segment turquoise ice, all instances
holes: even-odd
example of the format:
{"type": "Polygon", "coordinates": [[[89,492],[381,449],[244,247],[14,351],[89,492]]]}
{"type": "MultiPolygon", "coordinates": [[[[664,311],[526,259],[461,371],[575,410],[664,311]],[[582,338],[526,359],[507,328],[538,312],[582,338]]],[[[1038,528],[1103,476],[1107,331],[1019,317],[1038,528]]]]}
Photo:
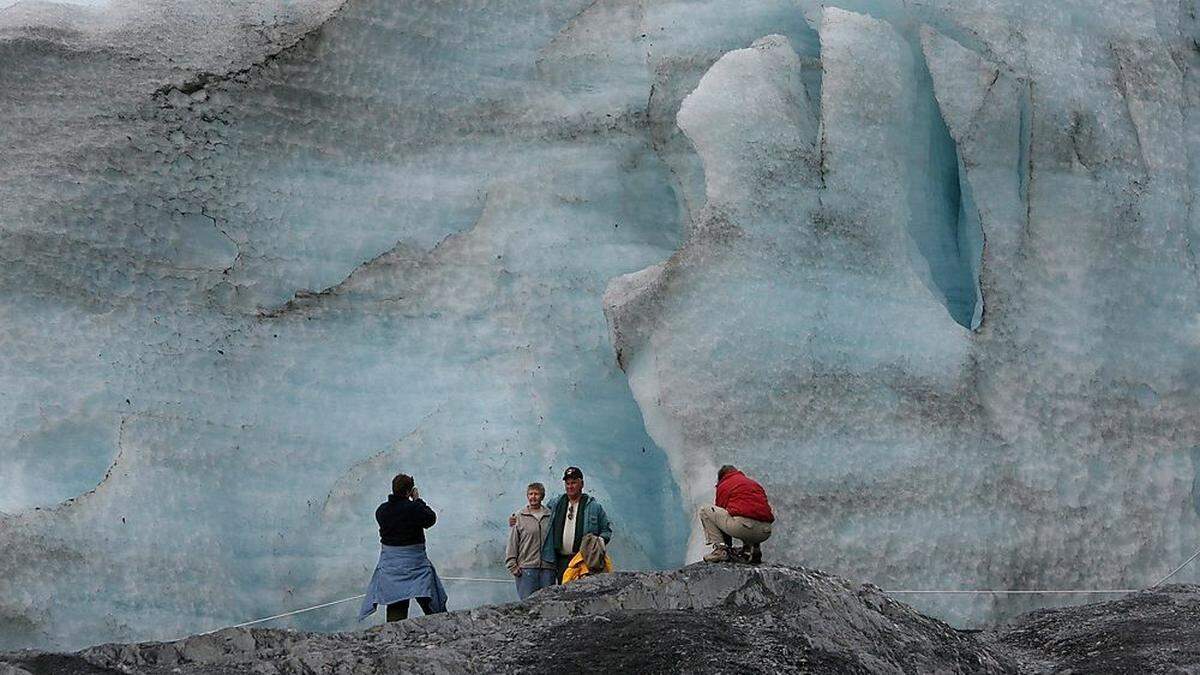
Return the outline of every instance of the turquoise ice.
{"type": "MultiPolygon", "coordinates": [[[[694,508],[710,499],[715,467],[731,461],[763,481],[782,520],[766,554],[894,588],[1133,587],[1154,581],[1200,546],[1195,495],[1200,334],[1195,246],[1195,19],[1169,2],[973,2],[636,0],[447,2],[362,0],[142,3],[114,0],[92,8],[25,2],[0,10],[0,513],[0,648],[173,637],[362,592],[378,547],[371,516],[395,471],[411,472],[440,517],[429,548],[443,576],[501,578],[506,519],[532,479],[556,486],[564,466],[579,465],[615,523],[618,568],[667,568],[697,557],[694,508]]],[[[995,621],[1052,598],[921,599],[919,607],[967,624],[995,621]]],[[[516,598],[506,584],[449,582],[452,608],[516,598]]],[[[297,628],[353,628],[353,603],[290,619],[297,628]]]]}

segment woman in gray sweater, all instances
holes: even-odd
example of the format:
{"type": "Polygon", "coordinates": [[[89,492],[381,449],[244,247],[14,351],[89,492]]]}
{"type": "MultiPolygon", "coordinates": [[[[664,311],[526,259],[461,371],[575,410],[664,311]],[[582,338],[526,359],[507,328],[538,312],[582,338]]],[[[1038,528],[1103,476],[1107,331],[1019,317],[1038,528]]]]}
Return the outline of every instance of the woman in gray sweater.
{"type": "Polygon", "coordinates": [[[506,551],[506,566],[515,579],[518,595],[522,601],[536,591],[555,583],[554,563],[541,560],[542,545],[549,532],[552,511],[541,504],[546,494],[544,485],[534,482],[527,487],[528,506],[515,515],[515,523],[510,528],[506,551]]]}

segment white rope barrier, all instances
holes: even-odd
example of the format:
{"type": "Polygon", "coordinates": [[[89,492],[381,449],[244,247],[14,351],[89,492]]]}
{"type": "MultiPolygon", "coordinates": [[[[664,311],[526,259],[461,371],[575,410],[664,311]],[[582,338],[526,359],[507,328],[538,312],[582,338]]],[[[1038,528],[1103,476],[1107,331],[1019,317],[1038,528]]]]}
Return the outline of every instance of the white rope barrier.
{"type": "Polygon", "coordinates": [[[468,577],[441,576],[440,578],[446,580],[477,582],[497,583],[504,584],[513,584],[515,580],[511,579],[481,578],[468,577]]]}
{"type": "Polygon", "coordinates": [[[1154,588],[1160,585],[1172,577],[1178,572],[1200,556],[1200,550],[1197,550],[1192,556],[1166,576],[1161,579],[1149,588],[1154,588]]]}
{"type": "MultiPolygon", "coordinates": [[[[364,593],[308,607],[218,628],[175,639],[164,641],[173,642],[191,637],[207,636],[225,629],[246,627],[278,619],[305,613],[355,600],[362,599],[365,595],[364,593]]],[[[475,577],[440,576],[441,580],[490,583],[512,584],[513,580],[475,577]]]]}
{"type": "Polygon", "coordinates": [[[277,619],[304,613],[347,602],[365,597],[365,594],[358,595],[320,604],[314,606],[253,620],[201,633],[198,635],[206,635],[217,632],[226,628],[239,628],[253,625],[277,619]]]}
{"type": "MultiPolygon", "coordinates": [[[[1171,578],[1185,567],[1200,557],[1199,549],[1193,555],[1172,571],[1147,589],[1061,589],[1001,590],[979,589],[953,590],[923,590],[911,589],[889,590],[881,589],[883,593],[894,595],[1098,595],[1102,594],[1117,595],[1125,595],[1155,588],[1171,578]]],[[[313,611],[363,598],[365,593],[287,612],[206,631],[189,637],[206,636],[230,628],[240,628],[313,611]]],[[[440,576],[442,580],[482,583],[513,584],[512,579],[503,579],[476,577],[440,576]]],[[[167,640],[173,642],[178,640],[167,640]]]]}
{"type": "Polygon", "coordinates": [[[1037,590],[883,590],[884,593],[893,594],[924,595],[1087,595],[1102,594],[1125,595],[1156,588],[1172,577],[1188,565],[1200,557],[1200,548],[1194,554],[1164,577],[1146,589],[1087,589],[1037,590]]]}

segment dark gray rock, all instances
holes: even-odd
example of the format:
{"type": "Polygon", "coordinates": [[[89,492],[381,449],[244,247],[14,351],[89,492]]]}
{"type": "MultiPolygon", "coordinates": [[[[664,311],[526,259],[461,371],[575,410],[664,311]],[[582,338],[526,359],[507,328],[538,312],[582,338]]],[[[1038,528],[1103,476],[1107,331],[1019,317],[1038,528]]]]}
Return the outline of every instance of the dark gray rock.
{"type": "Polygon", "coordinates": [[[576,671],[580,672],[899,673],[904,672],[1017,673],[1015,662],[974,638],[917,612],[871,586],[859,586],[819,571],[781,566],[697,565],[668,572],[607,574],[538,593],[530,601],[420,618],[353,633],[321,634],[269,629],[231,629],[170,643],[114,644],[91,648],[69,656],[26,652],[0,656],[0,661],[32,672],[253,673],[444,673],[576,671]]]}
{"type": "Polygon", "coordinates": [[[1016,660],[1024,673],[1200,673],[1200,585],[1172,585],[1151,591],[1144,591],[1113,601],[1080,606],[1035,611],[1018,618],[1003,628],[982,634],[982,641],[1016,660]]]}
{"type": "Polygon", "coordinates": [[[24,651],[0,655],[0,675],[135,673],[162,674],[420,673],[561,672],[718,673],[1200,673],[1200,586],[1171,586],[1104,603],[1032,612],[998,629],[977,634],[961,631],[921,614],[870,585],[858,585],[815,570],[768,565],[700,564],[669,572],[614,573],[543,591],[527,601],[414,619],[351,633],[322,634],[258,628],[231,629],[169,643],[107,644],[67,655],[24,651]]]}

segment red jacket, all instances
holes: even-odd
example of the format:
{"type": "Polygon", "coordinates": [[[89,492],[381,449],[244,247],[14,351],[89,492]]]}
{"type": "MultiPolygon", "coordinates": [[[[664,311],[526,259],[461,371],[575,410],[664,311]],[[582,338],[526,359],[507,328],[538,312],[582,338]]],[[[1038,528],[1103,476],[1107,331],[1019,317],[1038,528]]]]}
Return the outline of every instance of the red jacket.
{"type": "Polygon", "coordinates": [[[764,522],[774,522],[774,517],[765,492],[760,484],[746,476],[740,471],[734,470],[723,477],[716,486],[716,506],[723,508],[732,515],[744,517],[764,522]]]}

